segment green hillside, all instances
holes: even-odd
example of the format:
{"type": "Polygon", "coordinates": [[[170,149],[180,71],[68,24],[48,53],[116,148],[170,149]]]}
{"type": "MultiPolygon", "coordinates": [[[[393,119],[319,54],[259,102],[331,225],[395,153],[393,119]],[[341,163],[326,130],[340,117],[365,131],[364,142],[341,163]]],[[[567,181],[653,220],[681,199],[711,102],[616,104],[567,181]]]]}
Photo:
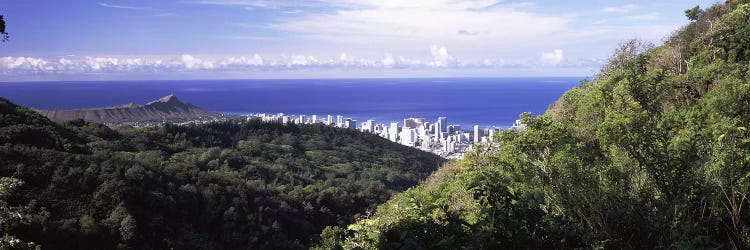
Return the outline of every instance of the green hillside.
{"type": "Polygon", "coordinates": [[[113,130],[102,125],[76,121],[58,125],[32,111],[0,98],[0,177],[0,249],[35,247],[31,243],[41,245],[43,249],[303,249],[313,241],[325,226],[352,223],[355,215],[364,213],[387,200],[395,193],[413,186],[437,169],[443,160],[435,155],[393,143],[372,134],[320,125],[298,126],[257,122],[230,122],[188,126],[165,125],[161,128],[123,128],[113,130]]]}
{"type": "Polygon", "coordinates": [[[519,249],[602,248],[606,249],[701,248],[725,248],[748,249],[750,245],[750,81],[750,2],[733,0],[702,10],[698,8],[686,11],[690,23],[674,33],[660,47],[634,40],[623,43],[592,81],[583,81],[580,86],[567,92],[543,116],[522,118],[528,128],[519,132],[505,131],[497,136],[493,145],[480,148],[463,160],[443,168],[421,185],[398,195],[378,208],[377,212],[348,226],[326,228],[323,233],[325,239],[319,247],[329,249],[519,249]]]}

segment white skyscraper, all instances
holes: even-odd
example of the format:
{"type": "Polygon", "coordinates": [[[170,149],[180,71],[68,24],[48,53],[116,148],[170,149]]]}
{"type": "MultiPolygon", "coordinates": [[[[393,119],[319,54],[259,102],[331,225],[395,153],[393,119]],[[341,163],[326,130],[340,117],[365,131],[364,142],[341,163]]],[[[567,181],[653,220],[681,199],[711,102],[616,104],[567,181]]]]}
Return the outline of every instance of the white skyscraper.
{"type": "Polygon", "coordinates": [[[480,132],[479,125],[474,125],[474,139],[473,137],[474,144],[478,144],[480,140],[480,132]]]}
{"type": "Polygon", "coordinates": [[[317,124],[317,115],[312,115],[312,118],[311,123],[315,124],[316,122],[317,124]]]}
{"type": "Polygon", "coordinates": [[[337,127],[343,127],[344,125],[344,119],[342,115],[337,115],[337,127]]]}
{"type": "Polygon", "coordinates": [[[375,131],[375,124],[374,120],[370,120],[372,119],[365,121],[362,125],[362,131],[365,132],[369,132],[374,133],[375,131]]]}
{"type": "Polygon", "coordinates": [[[438,119],[435,125],[435,134],[438,139],[443,139],[443,133],[445,132],[447,133],[448,132],[447,123],[447,117],[438,117],[438,119]]]}
{"type": "Polygon", "coordinates": [[[332,115],[328,115],[327,118],[327,125],[331,126],[332,125],[334,124],[333,117],[332,115]]]}
{"type": "Polygon", "coordinates": [[[398,131],[399,123],[397,122],[392,122],[390,125],[389,131],[388,132],[389,140],[391,140],[393,142],[397,142],[398,140],[398,131]]]}
{"type": "Polygon", "coordinates": [[[411,146],[411,147],[415,146],[415,145],[417,138],[415,129],[411,128],[408,128],[404,127],[400,134],[400,138],[401,138],[400,142],[402,145],[411,146]]]}

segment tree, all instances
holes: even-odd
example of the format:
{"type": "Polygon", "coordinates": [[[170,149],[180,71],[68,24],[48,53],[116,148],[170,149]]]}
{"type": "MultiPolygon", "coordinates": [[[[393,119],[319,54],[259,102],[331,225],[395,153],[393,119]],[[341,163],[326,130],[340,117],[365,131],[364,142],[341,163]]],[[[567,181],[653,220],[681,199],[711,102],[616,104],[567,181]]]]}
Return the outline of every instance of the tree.
{"type": "Polygon", "coordinates": [[[5,42],[9,39],[9,35],[8,34],[6,31],[6,27],[5,22],[3,15],[0,15],[0,35],[2,35],[2,38],[0,38],[0,41],[5,42]]]}
{"type": "Polygon", "coordinates": [[[7,233],[7,228],[12,224],[24,220],[27,215],[21,208],[10,206],[6,200],[8,196],[9,196],[18,189],[18,187],[24,184],[23,180],[7,177],[0,177],[0,230],[5,231],[4,235],[0,235],[0,249],[40,249],[39,246],[32,242],[26,242],[14,236],[7,233]]]}
{"type": "Polygon", "coordinates": [[[697,21],[700,16],[704,13],[698,5],[690,9],[686,10],[685,9],[685,14],[688,19],[692,21],[697,21]]]}

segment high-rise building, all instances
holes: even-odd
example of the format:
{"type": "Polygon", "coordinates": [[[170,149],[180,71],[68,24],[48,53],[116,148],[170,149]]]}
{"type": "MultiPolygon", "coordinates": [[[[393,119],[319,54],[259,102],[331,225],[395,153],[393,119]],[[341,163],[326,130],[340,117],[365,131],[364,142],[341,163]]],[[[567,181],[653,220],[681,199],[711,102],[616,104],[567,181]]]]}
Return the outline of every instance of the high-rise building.
{"type": "Polygon", "coordinates": [[[450,134],[455,133],[461,131],[461,126],[459,125],[448,125],[448,128],[446,132],[448,132],[450,134]]]}
{"type": "Polygon", "coordinates": [[[337,115],[337,127],[343,127],[344,125],[344,119],[342,115],[337,115]]]}
{"type": "Polygon", "coordinates": [[[406,118],[408,119],[404,119],[404,128],[416,128],[422,126],[425,122],[425,118],[406,118]]]}
{"type": "Polygon", "coordinates": [[[404,127],[400,134],[400,142],[402,145],[411,146],[411,147],[415,146],[415,145],[417,138],[416,134],[415,129],[411,128],[408,128],[404,127]]]}
{"type": "Polygon", "coordinates": [[[333,117],[332,115],[328,115],[327,118],[327,125],[331,126],[332,124],[333,126],[333,117]]]}
{"type": "Polygon", "coordinates": [[[448,132],[447,121],[447,117],[438,117],[437,121],[435,124],[435,134],[438,139],[443,139],[442,134],[443,136],[443,132],[448,132]]]}
{"type": "Polygon", "coordinates": [[[307,119],[305,115],[300,115],[299,118],[299,124],[305,124],[307,123],[307,119]]]}
{"type": "Polygon", "coordinates": [[[440,117],[439,116],[438,121],[441,125],[441,132],[449,132],[448,130],[448,126],[447,117],[440,117]]]}
{"type": "Polygon", "coordinates": [[[374,133],[375,131],[375,124],[374,120],[371,119],[366,121],[362,124],[361,130],[364,132],[369,132],[374,133]]]}
{"type": "Polygon", "coordinates": [[[389,139],[390,140],[393,142],[397,142],[398,140],[398,136],[399,130],[398,132],[399,127],[399,123],[397,122],[392,122],[390,125],[388,133],[389,139]]]}
{"type": "Polygon", "coordinates": [[[480,140],[480,130],[479,125],[474,125],[474,139],[473,137],[474,144],[478,144],[480,140]]]}
{"type": "Polygon", "coordinates": [[[318,122],[317,117],[317,115],[312,115],[311,122],[312,123],[314,124],[318,122]]]}
{"type": "Polygon", "coordinates": [[[352,120],[351,118],[346,118],[346,121],[345,119],[343,127],[353,129],[357,128],[356,127],[356,120],[352,120]]]}

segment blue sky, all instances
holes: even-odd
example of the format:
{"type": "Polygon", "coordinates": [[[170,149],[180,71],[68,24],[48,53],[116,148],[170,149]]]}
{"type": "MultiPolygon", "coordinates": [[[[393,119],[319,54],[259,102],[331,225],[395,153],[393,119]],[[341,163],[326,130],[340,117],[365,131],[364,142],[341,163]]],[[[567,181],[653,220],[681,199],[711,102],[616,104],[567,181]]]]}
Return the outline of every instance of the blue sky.
{"type": "Polygon", "coordinates": [[[696,5],[707,7],[717,1],[627,1],[609,0],[587,1],[431,0],[175,0],[168,1],[137,0],[0,0],[0,13],[5,16],[11,38],[9,42],[0,45],[0,81],[53,80],[279,78],[432,77],[581,76],[593,75],[620,42],[633,37],[659,44],[668,34],[688,22],[682,11],[696,5]]]}

